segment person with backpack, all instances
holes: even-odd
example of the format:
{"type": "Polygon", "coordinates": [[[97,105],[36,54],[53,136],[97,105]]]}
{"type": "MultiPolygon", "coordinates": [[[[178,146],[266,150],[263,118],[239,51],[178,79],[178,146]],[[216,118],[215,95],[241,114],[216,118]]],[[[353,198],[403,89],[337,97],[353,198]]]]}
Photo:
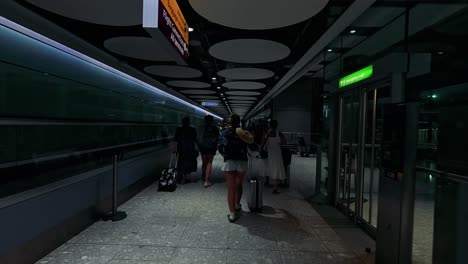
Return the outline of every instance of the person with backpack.
{"type": "Polygon", "coordinates": [[[204,187],[209,187],[213,184],[208,180],[211,176],[212,172],[212,162],[217,150],[219,138],[220,137],[219,128],[213,123],[214,119],[210,114],[205,117],[205,123],[199,130],[199,134],[198,145],[199,149],[202,159],[202,178],[204,182],[204,187]]]}
{"type": "Polygon", "coordinates": [[[190,118],[185,116],[182,120],[182,126],[177,128],[175,134],[174,139],[175,145],[174,150],[177,154],[178,182],[182,184],[188,181],[187,177],[191,172],[196,172],[197,168],[197,158],[199,154],[197,147],[197,136],[196,129],[190,126],[190,118]]]}
{"type": "Polygon", "coordinates": [[[230,213],[227,215],[229,222],[235,222],[240,217],[241,207],[240,203],[242,195],[243,179],[246,174],[248,166],[248,146],[254,142],[253,136],[247,131],[240,128],[240,116],[236,114],[231,114],[229,121],[230,126],[222,132],[218,148],[218,150],[224,158],[224,163],[222,167],[226,180],[228,192],[227,199],[230,213]]]}

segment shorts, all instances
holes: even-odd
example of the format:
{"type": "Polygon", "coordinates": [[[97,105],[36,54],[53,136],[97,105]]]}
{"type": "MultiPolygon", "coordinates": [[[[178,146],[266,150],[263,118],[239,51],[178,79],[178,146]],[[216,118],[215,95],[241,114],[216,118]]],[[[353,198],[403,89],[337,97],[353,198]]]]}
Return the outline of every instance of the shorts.
{"type": "Polygon", "coordinates": [[[225,161],[222,167],[222,171],[225,172],[235,172],[235,171],[239,172],[243,172],[247,171],[248,163],[247,161],[239,160],[228,160],[226,161],[225,161]]]}
{"type": "Polygon", "coordinates": [[[217,150],[216,148],[214,149],[199,147],[199,152],[200,150],[201,155],[214,155],[212,156],[216,155],[217,150]]]}

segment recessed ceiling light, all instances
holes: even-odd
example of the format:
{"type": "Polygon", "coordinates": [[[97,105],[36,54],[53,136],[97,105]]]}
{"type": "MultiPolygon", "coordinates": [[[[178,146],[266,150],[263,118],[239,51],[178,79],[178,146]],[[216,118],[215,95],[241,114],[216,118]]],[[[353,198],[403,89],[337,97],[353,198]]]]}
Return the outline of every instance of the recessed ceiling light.
{"type": "Polygon", "coordinates": [[[222,96],[223,96],[223,93],[219,94],[222,96]]]}
{"type": "Polygon", "coordinates": [[[215,81],[216,81],[216,77],[212,77],[212,80],[215,81]]]}
{"type": "Polygon", "coordinates": [[[354,30],[350,30],[351,35],[352,34],[356,33],[356,30],[352,29],[354,30]]]}
{"type": "Polygon", "coordinates": [[[329,52],[330,52],[334,51],[331,49],[326,50],[329,52]]]}
{"type": "Polygon", "coordinates": [[[443,51],[440,51],[436,54],[441,55],[445,54],[444,53],[443,51]]]}
{"type": "Polygon", "coordinates": [[[222,88],[218,86],[217,88],[218,90],[222,88]]]}
{"type": "Polygon", "coordinates": [[[191,32],[195,31],[194,30],[193,28],[189,27],[188,31],[191,32]]]}

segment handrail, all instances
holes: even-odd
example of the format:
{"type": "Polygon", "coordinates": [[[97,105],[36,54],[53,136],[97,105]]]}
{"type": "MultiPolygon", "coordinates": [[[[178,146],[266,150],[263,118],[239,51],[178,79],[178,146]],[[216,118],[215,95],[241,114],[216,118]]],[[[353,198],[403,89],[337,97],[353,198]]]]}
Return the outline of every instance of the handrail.
{"type": "Polygon", "coordinates": [[[18,125],[22,126],[27,125],[56,125],[85,126],[127,126],[150,126],[173,125],[178,125],[178,123],[167,123],[145,122],[126,122],[104,121],[100,120],[98,121],[88,120],[84,121],[70,120],[50,119],[34,118],[10,118],[0,117],[0,125],[14,125],[12,126],[18,125]]]}
{"type": "Polygon", "coordinates": [[[43,162],[48,161],[60,159],[92,153],[109,150],[116,149],[144,144],[148,143],[157,142],[161,142],[170,138],[171,137],[164,137],[166,138],[155,139],[124,144],[115,145],[106,147],[97,148],[81,151],[77,151],[66,153],[49,156],[42,157],[25,160],[20,161],[16,161],[0,164],[0,169],[8,168],[18,166],[30,164],[39,162],[43,162]]]}
{"type": "Polygon", "coordinates": [[[416,171],[431,173],[431,175],[435,175],[434,176],[447,178],[460,182],[468,183],[468,176],[461,175],[448,172],[444,171],[437,170],[426,168],[427,167],[416,166],[416,171]]]}

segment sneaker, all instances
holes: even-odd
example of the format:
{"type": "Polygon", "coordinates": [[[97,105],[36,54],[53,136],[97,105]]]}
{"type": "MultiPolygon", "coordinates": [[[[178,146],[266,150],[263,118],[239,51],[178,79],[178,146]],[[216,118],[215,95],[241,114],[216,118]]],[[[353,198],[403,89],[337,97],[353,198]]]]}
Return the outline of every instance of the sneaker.
{"type": "Polygon", "coordinates": [[[205,188],[209,187],[213,185],[211,182],[207,181],[205,181],[204,186],[205,188]]]}
{"type": "Polygon", "coordinates": [[[229,222],[232,223],[236,222],[239,218],[239,216],[231,217],[231,214],[228,214],[227,217],[229,222]]]}

